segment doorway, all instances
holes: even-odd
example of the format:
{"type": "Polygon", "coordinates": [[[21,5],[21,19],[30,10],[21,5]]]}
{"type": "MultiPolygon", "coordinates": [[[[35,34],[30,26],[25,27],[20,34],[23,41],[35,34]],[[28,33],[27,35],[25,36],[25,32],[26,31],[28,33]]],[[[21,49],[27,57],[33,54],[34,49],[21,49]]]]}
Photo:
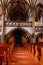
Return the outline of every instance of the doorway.
{"type": "Polygon", "coordinates": [[[21,46],[22,44],[22,36],[23,32],[20,30],[18,29],[14,31],[15,41],[15,45],[17,46],[21,46]]]}

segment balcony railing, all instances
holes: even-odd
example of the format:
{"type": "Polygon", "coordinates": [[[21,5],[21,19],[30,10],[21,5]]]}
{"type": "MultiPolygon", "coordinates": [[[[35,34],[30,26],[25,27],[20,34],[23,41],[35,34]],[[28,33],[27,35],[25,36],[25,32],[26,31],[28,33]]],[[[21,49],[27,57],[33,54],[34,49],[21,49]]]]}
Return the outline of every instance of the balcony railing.
{"type": "Polygon", "coordinates": [[[35,29],[36,32],[43,32],[43,26],[36,26],[35,29]]]}
{"type": "Polygon", "coordinates": [[[43,26],[43,22],[39,21],[40,22],[35,22],[35,26],[43,26]]]}
{"type": "Polygon", "coordinates": [[[25,27],[32,27],[32,22],[6,22],[6,26],[9,27],[14,27],[19,26],[22,27],[20,26],[25,27]]]}

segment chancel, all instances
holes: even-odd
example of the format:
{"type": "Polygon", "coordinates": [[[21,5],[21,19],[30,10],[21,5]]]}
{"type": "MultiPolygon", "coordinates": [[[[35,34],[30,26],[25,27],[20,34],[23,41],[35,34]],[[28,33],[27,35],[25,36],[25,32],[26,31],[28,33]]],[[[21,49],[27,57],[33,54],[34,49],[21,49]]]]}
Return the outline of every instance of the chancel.
{"type": "Polygon", "coordinates": [[[0,65],[43,65],[43,0],[0,0],[0,65]]]}

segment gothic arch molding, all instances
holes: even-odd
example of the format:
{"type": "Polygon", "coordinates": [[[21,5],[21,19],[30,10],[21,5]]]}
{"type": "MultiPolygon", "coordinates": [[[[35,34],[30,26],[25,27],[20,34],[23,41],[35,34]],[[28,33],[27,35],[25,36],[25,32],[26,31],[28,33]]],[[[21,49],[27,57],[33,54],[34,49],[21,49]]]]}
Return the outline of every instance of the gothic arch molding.
{"type": "Polygon", "coordinates": [[[20,30],[25,38],[28,40],[29,38],[30,41],[27,42],[30,42],[31,40],[31,44],[33,40],[33,39],[32,35],[26,30],[22,28],[16,28],[12,30],[7,33],[5,37],[6,37],[7,40],[12,37],[14,36],[14,32],[18,30],[20,30]]]}

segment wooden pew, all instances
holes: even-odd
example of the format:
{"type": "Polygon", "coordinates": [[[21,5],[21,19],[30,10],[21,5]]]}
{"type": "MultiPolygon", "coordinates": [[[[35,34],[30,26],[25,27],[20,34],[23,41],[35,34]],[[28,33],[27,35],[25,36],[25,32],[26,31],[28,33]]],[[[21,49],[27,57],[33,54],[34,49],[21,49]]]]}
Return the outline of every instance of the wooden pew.
{"type": "Polygon", "coordinates": [[[2,63],[7,61],[7,58],[6,53],[7,55],[7,49],[8,49],[10,45],[8,44],[0,44],[0,58],[1,62],[0,63],[2,63]],[[5,58],[6,55],[6,59],[5,58]],[[1,57],[2,57],[2,58],[1,59],[1,57]]]}
{"type": "Polygon", "coordinates": [[[43,58],[43,43],[29,43],[23,46],[29,51],[27,52],[31,52],[29,53],[33,55],[31,56],[35,56],[33,57],[43,65],[43,60],[42,62],[43,58]],[[29,48],[30,46],[30,50],[29,48]]]}
{"type": "Polygon", "coordinates": [[[10,56],[12,52],[14,44],[0,44],[0,58],[2,61],[3,65],[9,64],[8,63],[8,62],[10,58],[10,56]],[[1,55],[2,57],[4,59],[1,59],[1,55]]]}

